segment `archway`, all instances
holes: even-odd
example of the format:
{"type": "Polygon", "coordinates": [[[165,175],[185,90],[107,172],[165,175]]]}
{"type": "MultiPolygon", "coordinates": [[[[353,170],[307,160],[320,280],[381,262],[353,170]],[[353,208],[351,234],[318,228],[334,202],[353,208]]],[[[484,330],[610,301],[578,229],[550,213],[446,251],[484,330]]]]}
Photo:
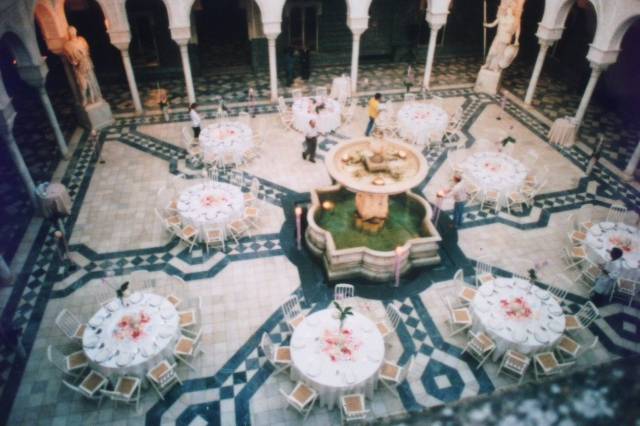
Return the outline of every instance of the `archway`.
{"type": "Polygon", "coordinates": [[[235,66],[247,66],[251,64],[250,44],[248,30],[247,3],[236,0],[196,0],[192,8],[191,17],[193,38],[196,42],[200,66],[203,71],[211,69],[235,66]]]}

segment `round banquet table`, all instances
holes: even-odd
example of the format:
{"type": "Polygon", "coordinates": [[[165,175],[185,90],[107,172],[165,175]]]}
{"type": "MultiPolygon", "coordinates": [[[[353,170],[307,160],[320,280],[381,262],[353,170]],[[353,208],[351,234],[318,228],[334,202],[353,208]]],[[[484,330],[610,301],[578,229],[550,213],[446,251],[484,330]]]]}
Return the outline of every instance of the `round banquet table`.
{"type": "Polygon", "coordinates": [[[492,338],[496,344],[496,349],[493,354],[494,361],[500,358],[508,349],[515,350],[524,354],[530,354],[552,348],[563,333],[565,326],[565,318],[562,308],[547,290],[531,285],[527,280],[519,279],[498,277],[492,282],[483,284],[478,290],[470,307],[473,319],[473,324],[472,328],[474,332],[484,332],[492,338]]]}
{"type": "Polygon", "coordinates": [[[320,404],[325,405],[331,409],[337,403],[342,395],[358,392],[372,399],[378,377],[378,372],[384,360],[385,349],[384,340],[373,321],[356,312],[345,320],[343,331],[344,340],[348,343],[341,348],[336,342],[339,338],[339,320],[333,317],[338,313],[335,309],[327,309],[310,314],[296,327],[290,343],[292,363],[291,375],[293,380],[301,380],[318,391],[320,404]]]}
{"type": "Polygon", "coordinates": [[[66,187],[60,183],[43,183],[38,185],[37,192],[42,200],[42,206],[45,217],[50,217],[53,215],[57,215],[68,216],[71,211],[71,200],[66,187]]]}
{"type": "Polygon", "coordinates": [[[441,138],[447,128],[449,117],[445,110],[433,104],[415,103],[409,103],[400,108],[397,114],[397,118],[400,135],[404,138],[414,141],[423,138],[427,142],[432,134],[437,134],[441,138]]]}
{"type": "Polygon", "coordinates": [[[113,381],[117,376],[126,375],[144,376],[148,370],[163,359],[172,357],[174,346],[180,334],[178,313],[173,305],[164,297],[154,294],[137,292],[124,299],[124,306],[118,298],[111,301],[95,313],[89,321],[88,326],[83,335],[83,348],[92,367],[113,381]]]}
{"type": "Polygon", "coordinates": [[[622,249],[623,253],[623,269],[621,277],[636,281],[640,279],[640,229],[623,223],[601,222],[592,226],[587,233],[585,244],[586,252],[589,259],[594,263],[603,263],[610,260],[609,252],[614,247],[618,247],[622,249]]]}
{"type": "Polygon", "coordinates": [[[527,169],[521,162],[503,153],[495,152],[479,152],[470,156],[461,164],[465,177],[476,185],[484,190],[494,190],[500,192],[500,206],[506,205],[509,194],[520,189],[524,183],[527,175],[527,169]]]}
{"type": "Polygon", "coordinates": [[[244,201],[242,192],[239,187],[226,183],[206,181],[189,187],[180,193],[177,204],[177,213],[182,221],[183,225],[190,224],[198,230],[200,238],[204,237],[206,228],[217,227],[226,232],[226,225],[242,217],[244,210],[244,201]]]}
{"type": "Polygon", "coordinates": [[[325,98],[321,100],[316,99],[317,103],[314,105],[309,97],[304,97],[295,101],[292,106],[293,122],[293,127],[297,130],[303,132],[309,127],[309,122],[312,118],[316,121],[316,128],[321,133],[328,133],[338,128],[341,123],[341,106],[337,101],[329,98],[325,98]],[[320,102],[324,103],[324,108],[318,113],[314,110],[320,102]]]}
{"type": "Polygon", "coordinates": [[[227,157],[233,160],[236,165],[242,163],[244,155],[253,145],[252,138],[253,134],[251,129],[248,125],[238,122],[223,122],[209,125],[203,129],[199,137],[199,141],[201,145],[205,162],[211,162],[216,159],[220,159],[224,162],[227,157]]]}

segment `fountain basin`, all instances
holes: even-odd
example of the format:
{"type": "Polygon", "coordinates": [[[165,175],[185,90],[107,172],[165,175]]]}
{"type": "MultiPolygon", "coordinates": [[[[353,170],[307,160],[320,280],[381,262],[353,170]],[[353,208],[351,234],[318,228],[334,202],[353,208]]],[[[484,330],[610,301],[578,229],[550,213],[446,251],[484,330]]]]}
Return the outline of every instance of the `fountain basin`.
{"type": "Polygon", "coordinates": [[[438,251],[441,238],[435,226],[431,223],[432,209],[425,199],[409,191],[404,192],[391,199],[389,221],[380,233],[373,235],[358,230],[352,225],[352,229],[340,228],[349,225],[348,211],[356,209],[351,206],[353,194],[347,193],[341,184],[317,189],[311,193],[312,205],[307,214],[308,225],[305,235],[306,244],[314,254],[322,258],[329,280],[339,280],[351,277],[362,276],[375,281],[388,281],[394,279],[397,261],[402,273],[414,267],[437,264],[441,261],[438,251]],[[331,225],[323,215],[342,215],[342,223],[331,225]],[[322,203],[330,200],[335,206],[331,212],[323,211],[322,203]],[[330,229],[336,233],[335,239],[330,229]],[[399,247],[399,255],[395,254],[399,247]]]}

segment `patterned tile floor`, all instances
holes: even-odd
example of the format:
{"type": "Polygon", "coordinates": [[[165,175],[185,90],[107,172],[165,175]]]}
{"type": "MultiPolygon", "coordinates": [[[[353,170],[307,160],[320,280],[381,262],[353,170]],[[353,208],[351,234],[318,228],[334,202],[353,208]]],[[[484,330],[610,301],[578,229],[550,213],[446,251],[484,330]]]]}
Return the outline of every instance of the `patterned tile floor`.
{"type": "MultiPolygon", "coordinates": [[[[200,171],[188,169],[178,142],[180,127],[188,124],[185,113],[174,113],[171,123],[162,123],[157,116],[121,117],[100,135],[100,144],[89,141],[86,134],[79,134],[71,160],[61,165],[55,173],[70,190],[74,210],[65,223],[77,269],[62,263],[56,253],[50,223],[33,221],[14,260],[20,272],[5,305],[1,320],[20,329],[26,359],[7,347],[0,347],[0,406],[7,415],[0,424],[299,424],[300,417],[286,407],[277,389],[289,390],[293,384],[282,375],[275,377],[257,347],[261,333],[268,332],[276,342],[287,342],[280,306],[289,294],[297,293],[310,311],[327,307],[332,294],[320,266],[307,251],[295,249],[293,206],[309,201],[309,191],[330,181],[320,161],[314,165],[299,159],[300,135],[281,128],[271,106],[264,106],[252,125],[268,132],[268,148],[262,158],[242,168],[244,191],[253,176],[261,180],[260,204],[267,214],[258,234],[210,254],[198,247],[190,253],[182,244],[163,235],[150,212],[155,202],[153,194],[161,185],[178,180],[179,172],[198,177],[200,171]],[[186,381],[160,401],[150,390],[144,393],[141,413],[107,402],[99,409],[61,387],[60,375],[46,360],[46,345],[61,341],[61,334],[52,324],[56,314],[65,306],[86,321],[96,308],[92,298],[103,277],[111,270],[122,280],[135,270],[146,270],[158,280],[157,292],[167,292],[166,275],[179,275],[187,281],[189,294],[202,296],[205,352],[196,362],[195,371],[180,367],[178,372],[186,381]]],[[[442,265],[421,269],[403,278],[399,288],[356,281],[368,315],[378,319],[385,304],[393,303],[402,313],[402,320],[386,357],[402,362],[416,353],[416,365],[400,388],[400,399],[379,388],[371,402],[372,417],[381,420],[401,419],[435,406],[512,387],[514,383],[498,375],[494,362],[475,370],[472,360],[461,354],[464,338],[449,338],[441,299],[457,291],[457,285],[448,280],[459,267],[472,279],[474,260],[488,259],[504,276],[536,266],[544,283],[559,286],[560,257],[567,215],[585,204],[593,204],[595,217],[602,217],[611,201],[619,200],[636,210],[640,204],[640,192],[603,165],[587,178],[582,171],[589,148],[582,143],[571,149],[559,149],[544,142],[549,123],[511,98],[500,126],[509,126],[518,141],[514,155],[523,159],[532,148],[552,170],[548,185],[529,210],[513,216],[502,210],[498,215],[468,205],[460,232],[451,229],[448,213],[438,222],[444,241],[441,249],[442,265]]],[[[579,337],[587,341],[598,335],[602,344],[579,360],[579,369],[640,353],[638,304],[629,308],[614,304],[602,310],[602,317],[579,337]]],[[[436,89],[450,111],[462,104],[467,110],[463,132],[469,150],[496,125],[499,98],[475,94],[468,86],[436,89]]],[[[431,171],[419,188],[429,199],[450,177],[447,146],[424,151],[431,171]]],[[[352,123],[320,143],[320,156],[340,139],[361,134],[367,121],[363,106],[352,123]]],[[[335,424],[339,413],[318,406],[308,420],[310,424],[335,424]]],[[[402,72],[389,68],[375,84],[399,87],[402,72]]],[[[570,308],[576,309],[586,296],[583,286],[570,285],[570,308]]],[[[400,91],[385,96],[400,101],[400,91]]],[[[230,173],[221,177],[222,181],[232,180],[230,173]]]]}

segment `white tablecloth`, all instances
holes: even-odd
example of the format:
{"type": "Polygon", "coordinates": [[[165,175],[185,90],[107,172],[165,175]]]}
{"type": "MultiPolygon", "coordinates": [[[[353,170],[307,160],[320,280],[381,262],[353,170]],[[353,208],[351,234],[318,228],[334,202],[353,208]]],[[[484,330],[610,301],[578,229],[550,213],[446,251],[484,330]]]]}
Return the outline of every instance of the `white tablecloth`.
{"type": "Polygon", "coordinates": [[[83,347],[91,366],[113,380],[120,375],[134,375],[142,378],[149,369],[162,359],[172,357],[174,345],[180,335],[179,317],[175,308],[167,299],[156,294],[144,293],[134,293],[125,300],[125,307],[117,298],[95,313],[89,321],[83,336],[83,347]],[[139,322],[138,332],[132,322],[139,322]]]}
{"type": "Polygon", "coordinates": [[[505,154],[496,152],[479,152],[470,156],[462,163],[461,167],[464,172],[465,178],[484,190],[494,190],[500,192],[500,201],[501,205],[505,205],[508,197],[511,192],[516,191],[522,187],[527,175],[527,169],[521,162],[505,154]]]}
{"type": "Polygon", "coordinates": [[[210,125],[203,129],[199,137],[199,141],[201,145],[205,162],[211,162],[217,158],[221,158],[224,162],[225,155],[233,158],[234,163],[238,164],[242,163],[244,154],[252,147],[252,131],[249,126],[238,122],[223,122],[210,125]]]}
{"type": "Polygon", "coordinates": [[[496,342],[496,349],[492,358],[496,360],[509,349],[516,350],[525,354],[530,354],[551,348],[561,336],[565,328],[565,318],[562,308],[549,292],[538,287],[533,286],[527,281],[519,279],[497,277],[494,282],[485,284],[480,287],[470,307],[473,319],[472,329],[476,332],[484,331],[496,342]]]}
{"type": "Polygon", "coordinates": [[[244,201],[241,189],[236,186],[220,182],[205,182],[197,184],[186,189],[179,195],[177,206],[177,212],[183,223],[192,225],[198,229],[200,236],[204,237],[204,229],[211,227],[218,227],[225,231],[226,225],[243,216],[244,210],[244,201]]]}
{"type": "Polygon", "coordinates": [[[592,262],[597,263],[603,263],[610,260],[609,252],[612,248],[617,246],[623,250],[623,264],[625,268],[622,274],[622,277],[640,281],[640,231],[638,228],[621,223],[603,222],[602,223],[594,224],[588,232],[585,243],[587,255],[592,262]]]}
{"type": "Polygon", "coordinates": [[[339,103],[333,99],[327,98],[321,100],[317,99],[315,106],[309,97],[305,97],[297,100],[292,104],[293,122],[293,127],[297,130],[303,132],[309,127],[309,121],[312,119],[316,121],[316,127],[320,133],[328,133],[338,128],[341,123],[341,107],[339,103]],[[324,108],[320,110],[320,114],[316,114],[316,108],[320,103],[324,103],[324,108]]]}
{"type": "Polygon", "coordinates": [[[351,95],[351,81],[350,77],[346,76],[341,76],[333,79],[330,93],[330,97],[337,100],[343,104],[351,95]]]}
{"type": "Polygon", "coordinates": [[[338,403],[340,396],[355,392],[362,393],[371,398],[375,389],[379,370],[384,360],[385,350],[384,341],[374,322],[358,312],[346,319],[343,329],[346,337],[352,339],[350,344],[345,347],[352,352],[350,356],[344,354],[344,359],[339,347],[330,344],[338,335],[339,321],[333,317],[338,310],[331,308],[310,314],[295,330],[291,339],[292,379],[301,380],[314,388],[319,394],[319,403],[331,408],[338,403]]]}
{"type": "Polygon", "coordinates": [[[422,138],[428,142],[429,138],[432,134],[437,134],[441,137],[443,136],[448,124],[449,117],[445,110],[433,104],[415,103],[405,104],[398,112],[397,117],[398,125],[401,136],[412,141],[422,138]]]}

